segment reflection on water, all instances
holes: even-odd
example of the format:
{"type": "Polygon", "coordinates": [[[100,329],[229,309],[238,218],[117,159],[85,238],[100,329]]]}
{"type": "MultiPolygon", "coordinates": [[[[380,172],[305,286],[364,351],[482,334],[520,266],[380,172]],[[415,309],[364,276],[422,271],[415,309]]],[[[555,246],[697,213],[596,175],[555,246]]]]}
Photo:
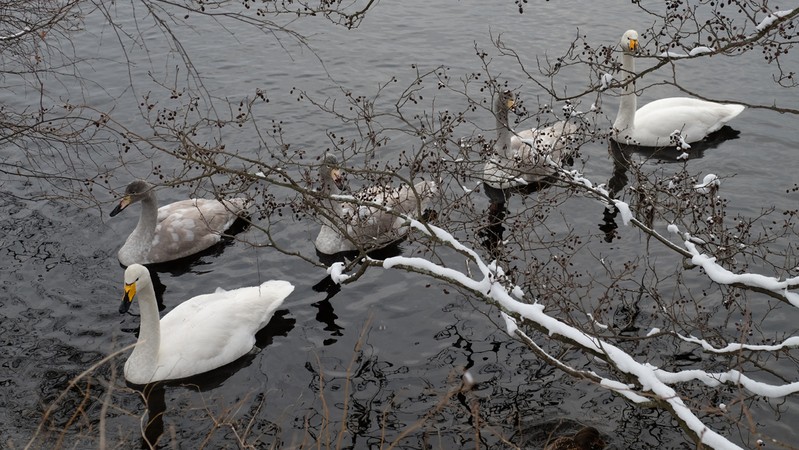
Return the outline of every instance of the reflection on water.
{"type": "Polygon", "coordinates": [[[330,299],[341,291],[341,286],[337,283],[333,282],[329,274],[318,283],[312,287],[313,291],[318,292],[323,292],[327,295],[325,298],[312,304],[317,309],[316,320],[324,325],[324,330],[330,332],[331,337],[323,340],[324,345],[331,345],[337,341],[337,337],[342,336],[342,332],[344,328],[336,324],[337,315],[335,314],[333,306],[330,299]]]}
{"type": "Polygon", "coordinates": [[[165,389],[164,383],[156,382],[144,386],[140,391],[146,410],[146,417],[143,419],[144,427],[141,444],[141,448],[146,449],[155,448],[160,438],[164,431],[164,416],[166,412],[165,389]]]}
{"type": "Polygon", "coordinates": [[[505,229],[503,224],[507,211],[505,202],[491,202],[487,209],[484,224],[477,232],[478,236],[482,239],[482,246],[493,256],[502,242],[505,229]]]}
{"type": "Polygon", "coordinates": [[[486,195],[489,199],[491,203],[496,203],[498,204],[505,203],[510,200],[511,196],[515,194],[524,196],[529,195],[538,191],[550,187],[556,180],[555,176],[523,184],[506,189],[494,188],[486,183],[482,183],[483,188],[486,195]]]}
{"type": "Polygon", "coordinates": [[[691,144],[689,149],[679,150],[674,146],[660,147],[652,147],[622,144],[609,140],[611,156],[618,151],[629,155],[633,153],[640,155],[644,160],[653,160],[661,162],[673,162],[680,163],[694,159],[703,158],[707,150],[716,148],[725,141],[739,139],[740,131],[734,129],[728,125],[724,125],[718,130],[710,134],[702,140],[691,144]]]}

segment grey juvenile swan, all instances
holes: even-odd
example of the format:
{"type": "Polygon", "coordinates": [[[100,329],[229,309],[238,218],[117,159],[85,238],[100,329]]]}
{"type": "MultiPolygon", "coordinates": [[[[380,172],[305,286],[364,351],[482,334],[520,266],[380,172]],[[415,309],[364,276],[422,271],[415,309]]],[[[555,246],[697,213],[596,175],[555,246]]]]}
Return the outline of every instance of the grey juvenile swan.
{"type": "Polygon", "coordinates": [[[337,158],[333,155],[327,154],[319,170],[322,187],[321,192],[325,198],[323,202],[327,213],[337,221],[333,225],[326,217],[315,240],[315,248],[323,254],[332,255],[342,252],[357,250],[359,246],[376,247],[390,243],[400,237],[405,220],[398,214],[403,214],[413,218],[418,217],[418,212],[423,212],[438,191],[437,183],[430,181],[420,181],[413,186],[403,185],[398,188],[372,186],[352,195],[354,203],[343,202],[335,197],[340,195],[343,185],[343,179],[337,158]],[[368,202],[378,204],[386,208],[364,205],[356,206],[357,202],[368,202]],[[345,230],[345,235],[339,230],[345,230]]]}
{"type": "Polygon", "coordinates": [[[555,174],[568,154],[572,144],[577,142],[582,135],[579,126],[571,121],[565,120],[545,127],[526,130],[516,133],[511,129],[508,116],[515,103],[513,93],[507,89],[498,95],[494,103],[493,112],[496,119],[497,139],[494,145],[494,155],[484,166],[483,179],[491,188],[506,189],[542,180],[555,174]]]}
{"type": "Polygon", "coordinates": [[[230,227],[239,215],[246,209],[248,202],[245,198],[235,198],[223,201],[204,199],[192,199],[179,201],[158,208],[153,184],[138,179],[130,183],[125,190],[125,194],[110,215],[115,216],[133,203],[140,202],[142,207],[138,224],[118,252],[118,259],[122,265],[159,263],[179,259],[199,252],[210,247],[220,241],[222,233],[230,227]]]}

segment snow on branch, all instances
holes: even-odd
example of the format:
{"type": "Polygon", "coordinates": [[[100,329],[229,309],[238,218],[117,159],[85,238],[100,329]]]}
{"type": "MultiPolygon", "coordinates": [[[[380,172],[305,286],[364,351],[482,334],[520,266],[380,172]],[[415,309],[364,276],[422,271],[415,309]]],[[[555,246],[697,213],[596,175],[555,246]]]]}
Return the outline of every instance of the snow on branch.
{"type": "Polygon", "coordinates": [[[791,10],[784,10],[778,11],[771,13],[758,23],[756,27],[757,31],[762,31],[770,26],[779,19],[786,16],[792,14],[794,10],[790,9],[791,10]]]}
{"type": "MultiPolygon", "coordinates": [[[[748,288],[789,303],[793,306],[799,308],[799,294],[788,291],[799,286],[799,277],[794,277],[780,281],[774,277],[751,273],[735,274],[724,268],[716,262],[716,258],[699,252],[696,246],[697,241],[688,233],[684,234],[683,248],[672,242],[664,236],[635,218],[628,204],[620,200],[612,198],[602,185],[597,186],[576,170],[559,170],[558,173],[564,181],[579,187],[589,194],[594,196],[607,207],[611,204],[620,212],[624,225],[633,225],[661,242],[671,249],[688,258],[694,266],[700,266],[712,281],[721,284],[748,288]]],[[[717,188],[719,184],[718,177],[714,174],[707,174],[701,184],[694,186],[699,193],[707,193],[703,189],[717,188]]],[[[666,229],[669,233],[678,234],[678,228],[673,224],[669,224],[666,229]]]]}
{"type": "Polygon", "coordinates": [[[685,248],[692,254],[691,261],[693,264],[702,268],[711,280],[719,284],[744,286],[758,289],[761,291],[771,292],[786,300],[795,307],[799,308],[799,294],[787,290],[794,287],[799,283],[799,277],[795,277],[780,281],[776,278],[753,273],[735,274],[716,263],[716,258],[698,251],[695,244],[689,240],[684,241],[684,242],[685,248]]]}
{"type": "Polygon", "coordinates": [[[723,383],[727,383],[740,385],[753,394],[771,398],[781,398],[799,392],[799,382],[795,382],[784,385],[777,386],[753,380],[737,370],[731,370],[721,373],[710,373],[700,370],[686,370],[675,373],[657,369],[654,374],[662,381],[669,384],[682,383],[695,380],[700,381],[706,385],[711,387],[715,387],[723,383]]]}
{"type": "Polygon", "coordinates": [[[716,348],[704,339],[700,339],[692,336],[684,336],[678,333],[675,335],[686,342],[698,344],[706,351],[719,354],[730,353],[736,353],[742,350],[755,351],[762,351],[773,352],[785,349],[795,348],[799,348],[799,337],[794,336],[787,339],[780,344],[766,345],[759,345],[732,343],[722,348],[716,348]]]}
{"type": "MultiPolygon", "coordinates": [[[[499,306],[505,314],[506,329],[520,339],[533,341],[518,329],[512,317],[517,317],[553,336],[558,336],[602,358],[618,370],[633,378],[639,388],[618,381],[597,376],[600,385],[636,402],[650,402],[652,397],[667,409],[694,434],[697,440],[713,448],[740,448],[705,425],[683,401],[679,394],[660,377],[668,374],[647,363],[640,363],[622,349],[544,313],[544,305],[537,303],[530,304],[521,302],[513,298],[507,287],[496,279],[500,271],[495,264],[487,264],[472,250],[463,245],[449,233],[433,225],[411,221],[411,226],[431,235],[445,244],[469,254],[480,270],[483,279],[474,279],[464,273],[432,262],[423,258],[399,256],[388,258],[381,263],[385,269],[397,268],[424,273],[465,288],[499,306]]],[[[711,379],[712,375],[707,375],[706,379],[711,379]]]]}

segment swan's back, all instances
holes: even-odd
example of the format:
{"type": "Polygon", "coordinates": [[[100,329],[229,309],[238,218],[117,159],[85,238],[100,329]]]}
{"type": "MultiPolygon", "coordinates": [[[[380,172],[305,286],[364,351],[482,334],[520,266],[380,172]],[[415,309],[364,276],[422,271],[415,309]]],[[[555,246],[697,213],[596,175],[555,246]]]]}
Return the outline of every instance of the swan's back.
{"type": "Polygon", "coordinates": [[[169,204],[159,208],[155,234],[148,257],[149,262],[162,262],[182,258],[199,252],[214,245],[221,240],[221,236],[245,210],[249,202],[241,197],[223,201],[205,199],[190,199],[169,204]]]}
{"type": "Polygon", "coordinates": [[[160,320],[161,343],[158,359],[158,368],[153,379],[169,379],[182,378],[211,370],[234,361],[251,350],[255,343],[255,333],[264,327],[294,288],[288,281],[270,280],[258,286],[246,287],[228,291],[223,290],[194,297],[180,304],[160,320]]]}
{"type": "Polygon", "coordinates": [[[433,181],[419,181],[412,188],[405,184],[397,188],[374,186],[355,196],[361,200],[376,203],[384,206],[387,210],[373,206],[361,207],[351,222],[355,233],[362,237],[374,240],[392,240],[397,237],[393,235],[386,236],[396,230],[404,221],[398,214],[403,214],[415,218],[419,217],[419,212],[424,212],[432,199],[438,192],[438,185],[433,181]]]}
{"type": "Polygon", "coordinates": [[[556,172],[556,168],[552,167],[545,162],[547,156],[553,163],[560,166],[563,162],[584,140],[584,133],[580,126],[572,121],[566,120],[541,128],[523,130],[511,138],[511,147],[518,158],[518,168],[523,178],[528,182],[535,181],[551,176],[556,172]],[[534,147],[528,145],[532,141],[534,147]]]}
{"type": "Polygon", "coordinates": [[[681,136],[689,143],[702,140],[710,133],[717,131],[729,121],[738,115],[746,108],[742,105],[736,104],[723,104],[685,97],[673,97],[653,101],[636,110],[634,126],[635,132],[634,136],[635,140],[645,143],[661,145],[669,145],[670,141],[665,137],[669,136],[676,130],[680,130],[681,136]]]}

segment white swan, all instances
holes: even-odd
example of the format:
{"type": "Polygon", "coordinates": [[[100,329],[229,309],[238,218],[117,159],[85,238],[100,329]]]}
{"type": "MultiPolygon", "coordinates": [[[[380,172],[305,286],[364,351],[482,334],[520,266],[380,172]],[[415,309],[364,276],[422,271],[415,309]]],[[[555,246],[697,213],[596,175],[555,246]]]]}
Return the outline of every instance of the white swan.
{"type": "Polygon", "coordinates": [[[122,265],[159,263],[179,259],[199,252],[210,247],[220,241],[222,234],[248,206],[248,200],[241,198],[235,198],[223,201],[203,199],[192,199],[175,202],[158,208],[153,184],[138,179],[129,184],[122,199],[109,215],[113,217],[135,202],[141,202],[142,206],[140,217],[137,225],[118,252],[118,259],[122,265]]]}
{"type": "Polygon", "coordinates": [[[255,333],[266,325],[287,296],[293,291],[294,287],[287,281],[273,280],[265,282],[259,286],[247,287],[226,291],[219,289],[214,293],[197,296],[181,303],[159,321],[159,312],[148,268],[134,263],[125,270],[124,295],[119,313],[127,312],[134,297],[138,295],[140,311],[140,330],[138,340],[124,367],[125,378],[133,384],[145,384],[158,381],[184,378],[214,369],[234,361],[252,350],[255,343],[255,333]]]}
{"type": "MultiPolygon", "coordinates": [[[[636,97],[632,81],[624,86],[620,101],[618,113],[613,126],[612,139],[619,143],[643,146],[660,147],[671,145],[670,135],[677,129],[687,143],[701,141],[711,133],[718,130],[727,122],[742,112],[746,107],[738,104],[725,104],[684,97],[675,97],[662,99],[651,102],[636,111],[636,97]]],[[[622,69],[626,76],[625,83],[635,76],[634,54],[638,49],[638,34],[635,30],[628,30],[623,35],[620,44],[623,50],[622,69]]]]}
{"type": "Polygon", "coordinates": [[[497,139],[494,145],[494,154],[485,165],[483,171],[483,180],[491,187],[498,189],[505,189],[539,181],[554,175],[574,144],[581,135],[579,126],[571,121],[560,121],[542,128],[536,128],[514,133],[510,126],[508,116],[510,109],[515,105],[512,91],[507,90],[500,93],[495,101],[493,111],[496,119],[497,139]]]}
{"type": "Polygon", "coordinates": [[[343,187],[343,179],[337,158],[333,155],[327,154],[319,170],[322,186],[320,193],[326,198],[322,201],[327,213],[336,220],[335,225],[323,217],[321,229],[315,240],[315,247],[321,253],[329,255],[356,250],[360,247],[376,248],[397,240],[404,232],[403,226],[406,220],[399,215],[416,217],[428,207],[431,200],[438,192],[438,185],[432,181],[420,181],[413,186],[403,185],[398,188],[372,186],[353,195],[354,203],[345,203],[336,198],[343,187]],[[385,207],[363,205],[358,207],[357,202],[375,203],[385,207]]]}

